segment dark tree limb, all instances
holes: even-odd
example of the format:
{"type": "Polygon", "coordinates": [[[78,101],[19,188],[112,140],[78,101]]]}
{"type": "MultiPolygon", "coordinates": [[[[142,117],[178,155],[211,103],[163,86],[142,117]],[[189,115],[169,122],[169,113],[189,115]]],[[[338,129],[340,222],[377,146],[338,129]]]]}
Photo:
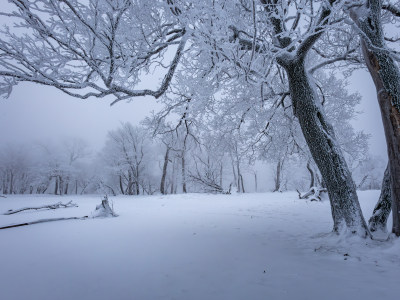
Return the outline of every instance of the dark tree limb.
{"type": "Polygon", "coordinates": [[[390,13],[397,17],[400,17],[400,8],[397,8],[396,6],[389,4],[383,4],[382,7],[382,9],[389,11],[390,13]]]}
{"type": "Polygon", "coordinates": [[[41,219],[40,220],[23,223],[8,225],[9,226],[0,227],[0,230],[24,226],[36,224],[50,222],[68,220],[83,220],[88,218],[88,216],[83,216],[85,217],[78,217],[60,218],[41,219]]]}

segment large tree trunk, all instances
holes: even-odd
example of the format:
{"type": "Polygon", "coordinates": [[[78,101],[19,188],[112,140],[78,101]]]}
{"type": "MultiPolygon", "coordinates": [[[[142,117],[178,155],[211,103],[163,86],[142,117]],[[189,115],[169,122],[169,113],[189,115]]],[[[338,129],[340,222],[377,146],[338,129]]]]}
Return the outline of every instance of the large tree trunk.
{"type": "Polygon", "coordinates": [[[57,195],[58,193],[58,176],[56,176],[55,179],[55,185],[54,194],[57,195]]]}
{"type": "Polygon", "coordinates": [[[292,100],[294,114],[298,119],[304,136],[313,158],[319,169],[326,184],[330,200],[332,215],[334,223],[333,231],[337,232],[343,227],[347,227],[351,232],[359,234],[363,236],[370,235],[360,207],[356,191],[356,187],[351,176],[349,169],[337,142],[333,128],[328,122],[326,118],[313,82],[311,76],[307,73],[304,63],[304,57],[297,58],[279,62],[285,69],[287,73],[289,82],[290,93],[292,100]]]}
{"type": "Polygon", "coordinates": [[[236,161],[237,175],[237,179],[238,191],[239,193],[243,193],[245,192],[244,189],[243,178],[240,169],[240,162],[238,156],[236,161]]]}
{"type": "Polygon", "coordinates": [[[244,182],[242,174],[240,174],[240,178],[241,188],[241,192],[244,193],[245,193],[244,182]]]}
{"type": "Polygon", "coordinates": [[[64,194],[67,195],[68,193],[69,185],[69,181],[67,181],[65,185],[64,194]]]}
{"type": "Polygon", "coordinates": [[[131,171],[128,170],[128,182],[126,194],[131,195],[133,195],[133,182],[134,184],[131,171]]]}
{"type": "Polygon", "coordinates": [[[393,218],[393,224],[392,231],[396,236],[400,236],[400,72],[398,67],[393,59],[385,49],[387,49],[385,44],[381,21],[381,1],[375,0],[371,0],[362,8],[352,10],[350,15],[365,35],[362,36],[362,49],[366,64],[376,87],[378,100],[380,108],[387,145],[388,156],[390,169],[390,175],[393,218]],[[368,15],[363,14],[367,11],[368,15]]]}
{"type": "Polygon", "coordinates": [[[62,195],[63,193],[64,182],[62,177],[60,175],[59,178],[59,195],[62,195]]]}
{"type": "Polygon", "coordinates": [[[122,194],[125,194],[123,186],[122,177],[122,175],[119,175],[119,184],[120,190],[122,194]]]}
{"type": "Polygon", "coordinates": [[[136,191],[136,195],[139,195],[140,193],[140,187],[139,182],[136,178],[135,185],[136,191]]]}
{"type": "Polygon", "coordinates": [[[281,183],[281,168],[282,170],[281,164],[281,160],[279,160],[277,164],[276,170],[275,183],[275,187],[273,191],[274,192],[280,191],[281,183]]]}
{"type": "Polygon", "coordinates": [[[14,176],[12,172],[10,172],[10,187],[9,191],[11,195],[12,194],[14,193],[14,185],[13,187],[14,180],[14,176]]]}
{"type": "Polygon", "coordinates": [[[371,217],[369,220],[369,228],[371,232],[378,231],[382,231],[386,232],[386,228],[387,220],[389,216],[391,209],[391,188],[390,179],[391,181],[389,163],[385,171],[380,195],[379,200],[374,209],[371,217]]]}
{"type": "Polygon", "coordinates": [[[186,150],[185,150],[183,151],[182,152],[182,156],[181,160],[182,168],[182,187],[183,193],[187,193],[186,180],[186,173],[185,158],[185,154],[186,150]]]}
{"type": "Polygon", "coordinates": [[[236,187],[236,192],[238,191],[239,187],[237,185],[238,181],[236,171],[234,164],[233,156],[231,154],[232,170],[234,178],[234,187],[236,187]]]}
{"type": "Polygon", "coordinates": [[[161,181],[160,186],[160,190],[161,194],[166,194],[165,185],[166,177],[167,173],[167,169],[169,160],[169,153],[170,149],[171,148],[167,147],[166,152],[164,158],[164,163],[163,168],[161,181]]]}

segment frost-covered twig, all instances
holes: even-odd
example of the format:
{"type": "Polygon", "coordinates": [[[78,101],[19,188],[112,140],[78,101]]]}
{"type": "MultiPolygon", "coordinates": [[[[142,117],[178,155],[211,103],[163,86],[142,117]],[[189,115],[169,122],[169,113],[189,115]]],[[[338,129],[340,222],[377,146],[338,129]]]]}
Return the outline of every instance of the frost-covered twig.
{"type": "Polygon", "coordinates": [[[37,207],[27,207],[14,210],[9,210],[3,215],[9,215],[17,213],[24,211],[29,210],[52,209],[64,208],[73,207],[78,207],[78,205],[69,201],[69,202],[64,204],[61,202],[55,203],[55,204],[39,206],[37,207]]]}

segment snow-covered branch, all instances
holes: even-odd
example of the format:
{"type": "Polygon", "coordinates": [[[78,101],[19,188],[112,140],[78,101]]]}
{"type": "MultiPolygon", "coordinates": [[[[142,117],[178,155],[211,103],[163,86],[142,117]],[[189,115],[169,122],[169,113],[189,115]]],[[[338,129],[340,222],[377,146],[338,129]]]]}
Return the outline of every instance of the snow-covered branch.
{"type": "Polygon", "coordinates": [[[8,211],[3,214],[5,215],[9,215],[14,214],[28,210],[40,210],[45,209],[54,210],[60,208],[78,207],[79,206],[71,201],[70,201],[64,204],[61,202],[55,203],[55,204],[39,206],[37,207],[27,207],[14,210],[8,210],[8,211]]]}
{"type": "Polygon", "coordinates": [[[33,2],[12,0],[17,10],[7,15],[7,19],[16,22],[14,26],[29,33],[26,33],[6,27],[1,31],[0,48],[0,93],[8,97],[14,86],[21,82],[31,82],[54,87],[71,96],[82,99],[93,97],[101,98],[112,95],[115,100],[112,104],[125,99],[149,95],[158,98],[168,89],[183,53],[187,39],[185,27],[177,23],[177,15],[169,13],[165,15],[160,8],[169,9],[169,4],[161,2],[159,7],[151,7],[141,2],[134,2],[127,0],[108,1],[83,4],[76,0],[50,1],[37,1],[33,2]],[[161,66],[166,72],[160,86],[155,89],[134,89],[140,81],[141,72],[146,71],[155,66],[161,66]],[[167,66],[164,55],[176,48],[175,56],[167,66]]]}

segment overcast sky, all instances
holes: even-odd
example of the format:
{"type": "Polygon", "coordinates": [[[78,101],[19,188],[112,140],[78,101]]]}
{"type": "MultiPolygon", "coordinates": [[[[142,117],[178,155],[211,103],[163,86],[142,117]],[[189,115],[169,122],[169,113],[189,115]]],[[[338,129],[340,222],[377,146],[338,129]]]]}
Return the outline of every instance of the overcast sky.
{"type": "MultiPolygon", "coordinates": [[[[65,137],[79,137],[84,139],[96,150],[103,146],[107,132],[118,127],[120,123],[128,121],[136,125],[152,111],[160,107],[152,97],[142,97],[134,99],[130,103],[122,102],[110,107],[111,98],[86,100],[76,99],[62,93],[51,87],[42,86],[31,84],[21,84],[14,89],[9,99],[0,99],[0,139],[2,144],[13,143],[29,143],[38,140],[59,139],[65,137]]],[[[367,71],[357,71],[353,76],[351,90],[360,92],[363,98],[358,110],[364,111],[353,123],[356,128],[371,134],[370,147],[372,154],[386,157],[385,141],[377,102],[375,89],[367,71]]],[[[151,86],[153,82],[149,82],[145,85],[151,86]]]]}
{"type": "Polygon", "coordinates": [[[156,100],[151,97],[143,97],[136,99],[130,103],[118,103],[110,108],[110,99],[94,99],[84,100],[73,98],[58,91],[53,88],[31,84],[20,84],[14,91],[9,99],[0,99],[0,134],[2,143],[27,143],[38,140],[57,139],[67,137],[79,137],[84,139],[95,148],[101,147],[109,130],[117,128],[121,122],[128,121],[137,125],[145,116],[149,115],[150,111],[157,108],[156,100]]]}

